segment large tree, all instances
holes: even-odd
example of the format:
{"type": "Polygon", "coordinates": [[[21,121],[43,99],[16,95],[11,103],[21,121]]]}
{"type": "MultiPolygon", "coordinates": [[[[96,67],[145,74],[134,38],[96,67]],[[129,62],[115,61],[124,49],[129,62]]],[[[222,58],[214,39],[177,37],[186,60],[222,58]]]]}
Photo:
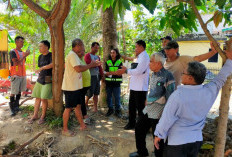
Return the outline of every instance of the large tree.
{"type": "Polygon", "coordinates": [[[65,20],[69,13],[71,4],[71,0],[58,0],[58,2],[54,5],[52,10],[48,11],[43,8],[33,1],[31,0],[22,0],[26,5],[40,16],[45,19],[46,22],[49,28],[49,29],[51,36],[51,46],[53,54],[53,79],[52,83],[53,87],[52,93],[53,91],[53,107],[56,115],[60,115],[62,114],[62,110],[63,100],[61,88],[63,78],[64,64],[64,52],[65,42],[63,26],[65,20]]]}

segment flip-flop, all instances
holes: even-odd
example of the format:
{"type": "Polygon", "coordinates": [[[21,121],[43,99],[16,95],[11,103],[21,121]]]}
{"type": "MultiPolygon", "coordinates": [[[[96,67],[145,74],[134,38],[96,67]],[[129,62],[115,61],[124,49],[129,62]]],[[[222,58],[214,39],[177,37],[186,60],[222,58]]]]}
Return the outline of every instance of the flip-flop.
{"type": "Polygon", "coordinates": [[[39,119],[38,124],[40,125],[45,123],[45,119],[39,119]]]}
{"type": "Polygon", "coordinates": [[[28,120],[28,124],[34,124],[32,123],[38,119],[39,118],[32,118],[28,120]]]}
{"type": "Polygon", "coordinates": [[[74,137],[76,134],[74,132],[70,131],[71,130],[64,132],[62,129],[62,135],[65,136],[70,137],[74,137]]]}

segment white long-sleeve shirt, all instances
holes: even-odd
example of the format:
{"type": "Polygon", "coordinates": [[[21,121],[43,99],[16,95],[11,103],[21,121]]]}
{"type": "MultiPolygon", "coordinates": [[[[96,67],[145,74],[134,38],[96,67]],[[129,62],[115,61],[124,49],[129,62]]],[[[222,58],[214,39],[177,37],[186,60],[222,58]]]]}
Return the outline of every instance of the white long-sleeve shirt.
{"type": "Polygon", "coordinates": [[[136,63],[138,63],[137,67],[134,69],[129,69],[127,70],[127,74],[131,75],[130,84],[129,86],[130,90],[139,91],[148,91],[149,81],[149,63],[150,61],[149,56],[146,51],[142,51],[137,57],[136,63]]]}

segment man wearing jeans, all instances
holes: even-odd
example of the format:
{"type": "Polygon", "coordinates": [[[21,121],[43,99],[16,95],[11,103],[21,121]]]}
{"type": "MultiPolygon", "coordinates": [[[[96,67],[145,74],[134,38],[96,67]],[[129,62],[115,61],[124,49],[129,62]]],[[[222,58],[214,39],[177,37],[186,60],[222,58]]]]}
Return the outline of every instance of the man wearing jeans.
{"type": "Polygon", "coordinates": [[[182,74],[181,79],[183,85],[178,86],[176,91],[170,96],[167,103],[165,107],[161,118],[156,128],[155,133],[155,138],[154,143],[157,149],[159,149],[159,145],[158,142],[162,139],[168,139],[168,143],[166,153],[166,157],[197,157],[198,152],[202,144],[203,139],[202,134],[202,130],[204,126],[207,114],[214,103],[219,92],[222,87],[225,83],[227,78],[232,72],[232,52],[226,52],[228,59],[219,73],[212,81],[207,84],[203,85],[204,80],[206,75],[206,69],[204,65],[198,62],[190,62],[185,70],[182,74]]]}

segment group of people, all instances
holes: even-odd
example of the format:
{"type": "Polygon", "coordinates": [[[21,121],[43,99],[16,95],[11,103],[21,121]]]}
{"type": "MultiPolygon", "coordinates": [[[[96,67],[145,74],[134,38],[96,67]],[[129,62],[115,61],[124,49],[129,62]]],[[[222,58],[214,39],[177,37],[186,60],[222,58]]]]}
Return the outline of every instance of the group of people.
{"type": "MultiPolygon", "coordinates": [[[[83,41],[77,38],[72,41],[72,49],[66,57],[64,74],[62,86],[65,97],[65,109],[63,115],[63,127],[62,134],[66,136],[73,136],[76,134],[68,129],[68,123],[70,112],[74,109],[76,117],[80,125],[80,130],[85,130],[88,123],[87,107],[89,99],[93,96],[94,107],[94,112],[97,112],[98,96],[100,92],[100,80],[105,81],[106,85],[108,109],[106,116],[111,116],[114,112],[117,117],[121,117],[120,92],[120,85],[122,81],[122,75],[126,73],[131,76],[129,86],[130,90],[129,99],[129,119],[127,124],[123,129],[128,130],[135,129],[135,135],[137,151],[130,154],[129,157],[141,157],[149,155],[146,146],[146,135],[151,127],[153,132],[155,155],[157,157],[196,157],[203,141],[202,132],[204,125],[206,116],[214,102],[217,96],[219,91],[224,84],[227,78],[232,72],[232,52],[226,52],[228,59],[218,75],[212,81],[207,84],[203,84],[206,74],[206,67],[201,62],[215,55],[217,52],[211,42],[211,51],[197,56],[186,56],[179,54],[179,46],[177,42],[172,40],[171,36],[161,37],[163,49],[157,53],[152,54],[150,58],[146,51],[146,43],[142,40],[138,40],[135,44],[135,54],[134,63],[131,64],[131,68],[127,68],[122,65],[121,56],[117,48],[112,49],[105,64],[105,71],[103,71],[100,57],[96,55],[100,46],[96,41],[92,43],[90,53],[85,54],[85,47],[83,41]],[[112,95],[114,96],[114,101],[115,107],[113,106],[112,95]],[[136,118],[136,112],[138,112],[138,118],[136,118]],[[152,74],[149,80],[149,73],[152,74]]],[[[36,98],[34,111],[34,115],[28,122],[32,123],[39,118],[38,124],[41,124],[45,122],[46,111],[48,102],[46,101],[51,98],[52,66],[52,54],[49,52],[50,44],[47,40],[42,40],[39,45],[40,54],[38,64],[39,70],[37,70],[39,76],[31,96],[36,98]],[[40,118],[37,116],[41,102],[42,104],[42,114],[40,118]]],[[[29,55],[30,51],[22,52],[24,38],[19,36],[15,38],[16,48],[10,51],[11,67],[11,78],[12,90],[10,100],[10,107],[13,117],[19,110],[18,103],[20,96],[20,92],[25,90],[25,59],[29,55]]]]}

